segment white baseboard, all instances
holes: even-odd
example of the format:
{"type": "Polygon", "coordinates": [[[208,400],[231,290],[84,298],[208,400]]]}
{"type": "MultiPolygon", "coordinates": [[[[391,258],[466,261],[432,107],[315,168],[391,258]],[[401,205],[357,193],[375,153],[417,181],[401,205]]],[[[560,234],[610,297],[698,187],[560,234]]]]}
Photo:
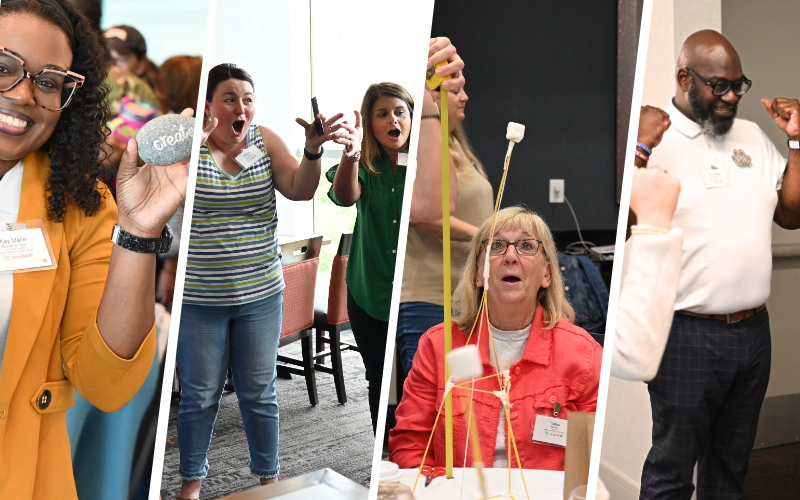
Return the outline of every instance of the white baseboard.
{"type": "Polygon", "coordinates": [[[611,499],[616,500],[639,500],[640,485],[629,478],[602,460],[601,459],[599,470],[599,476],[609,493],[611,499]]]}

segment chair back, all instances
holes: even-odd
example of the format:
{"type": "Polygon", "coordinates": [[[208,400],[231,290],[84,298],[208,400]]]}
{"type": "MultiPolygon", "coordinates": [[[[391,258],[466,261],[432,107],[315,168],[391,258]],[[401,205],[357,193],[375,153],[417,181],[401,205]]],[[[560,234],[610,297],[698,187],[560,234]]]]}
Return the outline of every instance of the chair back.
{"type": "Polygon", "coordinates": [[[337,256],[349,256],[353,232],[345,232],[347,233],[342,233],[339,244],[337,252],[337,256]]]}
{"type": "Polygon", "coordinates": [[[312,327],[314,320],[314,299],[322,236],[318,236],[309,239],[295,242],[281,247],[282,254],[283,276],[285,284],[283,295],[283,319],[281,331],[281,338],[312,327]]]}
{"type": "Polygon", "coordinates": [[[347,288],[345,280],[346,268],[349,257],[348,255],[336,255],[333,260],[332,264],[330,284],[328,296],[327,315],[327,323],[332,324],[340,324],[349,321],[347,309],[347,288]]]}
{"type": "Polygon", "coordinates": [[[349,321],[347,309],[347,288],[345,280],[346,270],[352,238],[352,232],[345,232],[341,236],[337,253],[332,262],[330,285],[328,294],[327,315],[327,324],[341,324],[349,321]]]}

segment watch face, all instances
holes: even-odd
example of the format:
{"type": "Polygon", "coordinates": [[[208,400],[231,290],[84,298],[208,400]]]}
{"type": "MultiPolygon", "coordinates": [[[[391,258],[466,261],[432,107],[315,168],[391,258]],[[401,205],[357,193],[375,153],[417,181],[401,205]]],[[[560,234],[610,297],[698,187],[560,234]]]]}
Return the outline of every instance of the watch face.
{"type": "Polygon", "coordinates": [[[788,143],[789,148],[792,149],[800,149],[800,141],[796,140],[789,140],[788,143]]]}

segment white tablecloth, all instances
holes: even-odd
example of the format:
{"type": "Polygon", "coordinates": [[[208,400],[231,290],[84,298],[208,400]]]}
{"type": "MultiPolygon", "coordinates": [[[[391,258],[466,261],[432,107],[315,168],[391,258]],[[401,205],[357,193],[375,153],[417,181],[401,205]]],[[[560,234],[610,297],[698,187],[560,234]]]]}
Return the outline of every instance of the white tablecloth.
{"type": "MultiPolygon", "coordinates": [[[[449,480],[443,477],[435,478],[426,489],[425,484],[426,477],[420,476],[415,493],[415,500],[431,499],[450,500],[478,500],[481,496],[480,489],[476,470],[471,468],[466,469],[454,468],[454,478],[449,480]]],[[[523,470],[530,499],[543,500],[563,500],[564,471],[523,470]]],[[[488,497],[494,497],[509,492],[508,469],[495,469],[489,468],[483,470],[486,481],[488,497]]],[[[527,500],[519,469],[511,469],[511,491],[515,500],[527,500]]],[[[404,469],[401,482],[413,489],[418,469],[404,469]]],[[[496,498],[510,498],[506,496],[496,498]]]]}

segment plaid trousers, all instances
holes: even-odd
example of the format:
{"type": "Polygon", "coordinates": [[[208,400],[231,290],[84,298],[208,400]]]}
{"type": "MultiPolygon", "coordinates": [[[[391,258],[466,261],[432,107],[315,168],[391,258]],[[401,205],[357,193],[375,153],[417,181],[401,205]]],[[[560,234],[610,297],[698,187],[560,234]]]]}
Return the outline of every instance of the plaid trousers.
{"type": "Polygon", "coordinates": [[[667,345],[657,376],[648,384],[653,418],[652,445],[643,468],[640,495],[640,500],[690,499],[694,490],[693,481],[694,464],[698,463],[697,499],[741,499],[744,491],[744,480],[755,438],[760,410],[766,391],[770,373],[771,347],[768,312],[764,310],[748,319],[735,323],[675,314],[667,345]]]}

